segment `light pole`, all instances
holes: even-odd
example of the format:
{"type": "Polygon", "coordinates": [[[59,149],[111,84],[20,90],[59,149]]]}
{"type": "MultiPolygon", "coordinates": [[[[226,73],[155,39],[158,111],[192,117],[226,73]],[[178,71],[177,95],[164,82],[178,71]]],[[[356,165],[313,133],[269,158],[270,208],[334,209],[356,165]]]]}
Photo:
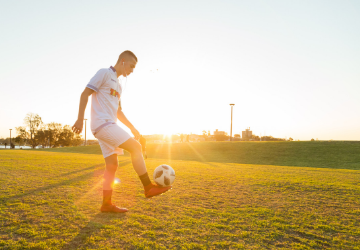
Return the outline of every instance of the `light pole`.
{"type": "Polygon", "coordinates": [[[86,146],[86,123],[87,119],[83,119],[85,120],[85,145],[83,146],[86,146]]]}
{"type": "Polygon", "coordinates": [[[10,150],[11,148],[11,130],[13,129],[9,129],[10,131],[10,150]]]}
{"type": "Polygon", "coordinates": [[[231,108],[231,124],[230,137],[230,141],[232,141],[232,126],[233,112],[233,106],[236,104],[230,104],[231,108]]]}

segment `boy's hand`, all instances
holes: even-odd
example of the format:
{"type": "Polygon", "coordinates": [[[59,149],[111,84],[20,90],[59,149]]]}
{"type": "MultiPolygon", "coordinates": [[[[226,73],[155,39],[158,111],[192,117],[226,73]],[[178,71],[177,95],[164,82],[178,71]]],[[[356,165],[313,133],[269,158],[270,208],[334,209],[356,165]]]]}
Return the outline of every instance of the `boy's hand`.
{"type": "Polygon", "coordinates": [[[132,134],[134,135],[136,140],[138,140],[140,137],[140,133],[134,128],[132,129],[131,130],[132,134]]]}
{"type": "Polygon", "coordinates": [[[80,134],[82,132],[83,126],[83,120],[77,120],[73,126],[72,128],[73,132],[78,133],[76,134],[80,134]]]}

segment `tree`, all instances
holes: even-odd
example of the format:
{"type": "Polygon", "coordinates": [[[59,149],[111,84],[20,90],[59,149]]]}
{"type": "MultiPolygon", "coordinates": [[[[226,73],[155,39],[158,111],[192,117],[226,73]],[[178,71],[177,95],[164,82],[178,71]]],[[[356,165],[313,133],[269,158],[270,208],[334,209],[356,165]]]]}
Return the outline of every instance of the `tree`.
{"type": "Polygon", "coordinates": [[[58,146],[58,142],[60,134],[62,131],[62,125],[59,123],[52,122],[52,123],[47,124],[47,126],[49,133],[49,145],[50,147],[54,146],[58,146]]]}
{"type": "Polygon", "coordinates": [[[42,145],[42,148],[46,147],[48,143],[48,130],[47,132],[44,128],[40,128],[42,129],[37,130],[36,134],[34,135],[34,139],[36,139],[38,145],[42,145]]]}
{"type": "Polygon", "coordinates": [[[39,142],[35,136],[35,135],[38,130],[40,125],[43,123],[41,118],[38,114],[28,113],[24,119],[24,123],[27,127],[29,129],[30,137],[30,143],[32,147],[33,148],[35,148],[38,144],[39,146],[39,142]]]}
{"type": "Polygon", "coordinates": [[[292,141],[293,141],[293,137],[292,139],[291,137],[287,140],[292,141]]]}
{"type": "Polygon", "coordinates": [[[83,140],[79,134],[73,133],[74,135],[72,139],[72,146],[80,146],[83,142],[83,140]]]}
{"type": "Polygon", "coordinates": [[[18,136],[16,137],[19,137],[20,141],[24,142],[26,145],[26,142],[30,139],[30,135],[28,131],[27,132],[26,127],[23,127],[19,126],[21,127],[16,127],[16,129],[18,136]]]}
{"type": "Polygon", "coordinates": [[[23,145],[24,141],[20,135],[18,135],[18,136],[14,138],[14,142],[18,143],[19,147],[21,146],[22,143],[23,145]]]}
{"type": "Polygon", "coordinates": [[[0,141],[1,144],[5,144],[5,143],[9,144],[10,140],[10,138],[1,138],[0,141]]]}
{"type": "Polygon", "coordinates": [[[58,144],[62,146],[78,146],[82,144],[82,140],[80,135],[74,133],[69,125],[65,125],[62,130],[62,131],[59,136],[58,144]]]}
{"type": "Polygon", "coordinates": [[[71,144],[71,140],[73,136],[73,132],[65,125],[61,132],[59,136],[58,143],[58,145],[65,146],[70,146],[71,144]]]}
{"type": "Polygon", "coordinates": [[[256,141],[260,141],[260,137],[256,135],[253,134],[251,138],[252,140],[256,141]]]}

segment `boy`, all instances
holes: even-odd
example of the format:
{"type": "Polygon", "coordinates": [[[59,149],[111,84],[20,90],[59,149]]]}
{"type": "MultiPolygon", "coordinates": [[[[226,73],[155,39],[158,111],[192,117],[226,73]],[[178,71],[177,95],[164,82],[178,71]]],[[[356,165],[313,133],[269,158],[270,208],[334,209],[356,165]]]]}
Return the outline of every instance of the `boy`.
{"type": "Polygon", "coordinates": [[[141,145],[135,140],[139,138],[140,134],[125,116],[122,110],[120,101],[122,90],[118,78],[121,75],[125,77],[132,73],[137,63],[137,57],[130,51],[123,51],[120,55],[115,67],[100,69],[90,81],[81,95],[79,109],[78,118],[72,128],[75,133],[81,133],[83,126],[84,114],[87,104],[89,95],[92,95],[91,116],[91,128],[92,132],[99,142],[106,164],[106,168],[104,173],[103,194],[103,203],[101,207],[101,212],[106,212],[125,213],[129,209],[116,207],[111,201],[113,183],[118,165],[117,155],[122,154],[124,149],[131,153],[132,164],[144,187],[144,192],[146,199],[163,193],[171,189],[171,186],[167,187],[162,187],[152,184],[148,175],[143,157],[141,145]],[[117,118],[129,128],[135,137],[134,139],[125,131],[116,124],[117,118]]]}

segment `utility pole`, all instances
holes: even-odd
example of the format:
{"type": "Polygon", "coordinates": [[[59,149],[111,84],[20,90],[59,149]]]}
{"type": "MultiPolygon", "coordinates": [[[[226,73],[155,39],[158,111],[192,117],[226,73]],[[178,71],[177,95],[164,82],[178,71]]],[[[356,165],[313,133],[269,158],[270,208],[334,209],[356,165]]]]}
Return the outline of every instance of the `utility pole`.
{"type": "Polygon", "coordinates": [[[230,141],[232,141],[232,127],[233,113],[233,106],[236,104],[230,104],[231,108],[231,124],[230,137],[230,141]]]}
{"type": "Polygon", "coordinates": [[[13,129],[9,129],[10,131],[10,150],[11,148],[11,143],[12,145],[11,140],[11,130],[13,129]]]}
{"type": "Polygon", "coordinates": [[[86,146],[86,123],[87,119],[83,119],[85,120],[85,145],[83,146],[86,146]]]}

